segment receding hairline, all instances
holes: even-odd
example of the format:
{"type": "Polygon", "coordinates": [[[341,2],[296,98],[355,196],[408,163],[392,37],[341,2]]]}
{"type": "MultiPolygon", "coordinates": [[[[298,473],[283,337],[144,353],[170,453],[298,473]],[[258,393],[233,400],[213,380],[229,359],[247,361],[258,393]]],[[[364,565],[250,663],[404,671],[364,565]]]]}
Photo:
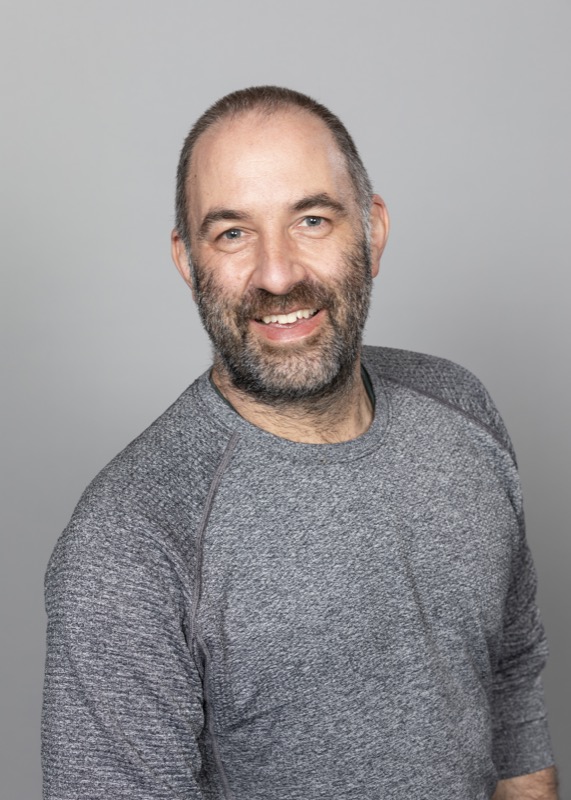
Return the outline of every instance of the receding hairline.
{"type": "Polygon", "coordinates": [[[301,107],[291,102],[278,107],[267,108],[263,106],[243,109],[232,109],[203,129],[194,141],[186,166],[185,185],[187,187],[192,168],[196,150],[199,145],[204,139],[224,132],[225,128],[248,118],[260,118],[265,121],[277,117],[304,117],[317,123],[327,135],[334,149],[338,154],[351,181],[351,177],[347,159],[333,133],[323,119],[310,109],[301,107]]]}
{"type": "Polygon", "coordinates": [[[197,144],[208,131],[214,131],[242,116],[258,115],[262,119],[281,114],[299,115],[303,112],[321,121],[330,134],[335,145],[333,152],[339,153],[353,187],[354,196],[360,209],[364,228],[368,231],[370,202],[372,198],[372,187],[371,182],[351,135],[341,119],[325,106],[309,96],[296,91],[276,86],[255,86],[233,92],[221,98],[205,111],[192,127],[185,140],[180,155],[177,170],[175,205],[175,227],[190,253],[190,241],[188,225],[189,195],[192,189],[189,179],[194,160],[194,151],[197,144]]]}

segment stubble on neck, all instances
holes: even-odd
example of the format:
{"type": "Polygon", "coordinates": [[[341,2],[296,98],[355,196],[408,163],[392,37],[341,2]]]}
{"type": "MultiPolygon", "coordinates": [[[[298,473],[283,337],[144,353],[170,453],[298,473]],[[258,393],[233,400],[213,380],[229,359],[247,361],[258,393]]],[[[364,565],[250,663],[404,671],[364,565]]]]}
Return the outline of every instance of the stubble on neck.
{"type": "Polygon", "coordinates": [[[294,442],[313,444],[327,444],[340,443],[354,439],[365,433],[372,423],[374,410],[362,380],[360,358],[356,361],[352,372],[334,392],[321,396],[276,404],[264,402],[235,387],[219,359],[215,358],[212,374],[212,379],[220,392],[239,414],[250,423],[270,433],[294,442]]]}

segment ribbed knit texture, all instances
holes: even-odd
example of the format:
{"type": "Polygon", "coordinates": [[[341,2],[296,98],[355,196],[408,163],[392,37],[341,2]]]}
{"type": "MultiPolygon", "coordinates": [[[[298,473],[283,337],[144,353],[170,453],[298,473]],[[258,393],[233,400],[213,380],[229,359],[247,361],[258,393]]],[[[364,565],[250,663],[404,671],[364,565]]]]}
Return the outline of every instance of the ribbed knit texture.
{"type": "Polygon", "coordinates": [[[553,764],[539,674],[546,659],[546,642],[535,604],[535,574],[525,539],[521,496],[513,452],[502,421],[481,384],[466,370],[442,359],[383,348],[365,348],[363,359],[375,392],[376,410],[371,428],[355,441],[330,445],[299,444],[280,439],[245,422],[216,394],[205,373],[168,411],[108,465],[87,489],[55,549],[46,576],[48,636],[43,727],[44,797],[48,800],[350,800],[483,800],[490,797],[497,779],[537,770],[553,764]]]}

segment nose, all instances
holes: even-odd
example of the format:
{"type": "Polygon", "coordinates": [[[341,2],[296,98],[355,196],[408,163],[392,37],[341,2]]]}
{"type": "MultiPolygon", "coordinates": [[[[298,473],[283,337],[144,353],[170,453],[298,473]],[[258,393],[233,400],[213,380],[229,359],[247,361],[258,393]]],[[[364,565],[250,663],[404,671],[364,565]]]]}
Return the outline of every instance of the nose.
{"type": "Polygon", "coordinates": [[[294,244],[290,240],[286,233],[275,232],[260,237],[256,259],[256,265],[251,277],[251,284],[254,288],[263,289],[274,295],[282,295],[286,294],[305,277],[305,269],[296,256],[294,244]]]}

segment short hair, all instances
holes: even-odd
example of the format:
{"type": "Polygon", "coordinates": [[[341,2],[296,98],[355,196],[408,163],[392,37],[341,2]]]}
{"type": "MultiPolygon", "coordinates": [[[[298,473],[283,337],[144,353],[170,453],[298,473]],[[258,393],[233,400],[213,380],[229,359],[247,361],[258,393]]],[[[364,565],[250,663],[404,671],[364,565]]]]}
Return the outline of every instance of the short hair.
{"type": "Polygon", "coordinates": [[[332,135],[345,159],[349,175],[352,182],[356,200],[361,211],[365,232],[369,227],[369,214],[372,195],[372,185],[354,142],[348,131],[339,118],[323,105],[305,94],[286,88],[274,86],[255,86],[233,92],[221,98],[205,111],[192,127],[185,140],[181,152],[177,170],[175,224],[177,231],[190,254],[190,233],[188,227],[188,200],[186,184],[189,166],[194,148],[198,139],[204,132],[222,119],[251,111],[257,111],[269,115],[288,109],[300,109],[306,111],[322,120],[332,135]]]}

